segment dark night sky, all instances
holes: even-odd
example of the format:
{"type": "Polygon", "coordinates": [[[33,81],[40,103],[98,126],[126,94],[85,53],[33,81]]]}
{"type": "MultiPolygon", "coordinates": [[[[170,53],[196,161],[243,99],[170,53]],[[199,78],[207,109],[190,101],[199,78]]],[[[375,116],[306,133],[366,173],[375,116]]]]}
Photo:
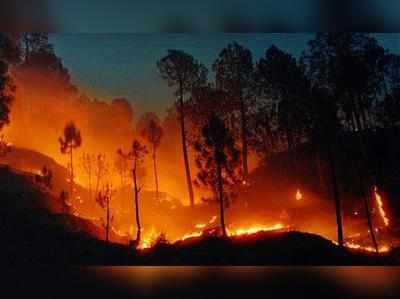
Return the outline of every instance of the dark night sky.
{"type": "MultiPolygon", "coordinates": [[[[201,34],[165,34],[161,33],[153,34],[75,34],[58,33],[51,35],[51,41],[54,45],[56,51],[72,74],[73,81],[80,89],[93,96],[107,100],[118,97],[125,97],[132,103],[135,108],[137,115],[147,111],[155,111],[162,115],[167,107],[173,102],[172,91],[168,88],[166,83],[160,79],[156,65],[157,61],[171,48],[181,49],[191,54],[210,68],[212,63],[222,48],[231,42],[236,41],[251,49],[255,60],[261,57],[267,48],[273,44],[297,56],[307,47],[307,42],[314,34],[286,33],[242,34],[207,33],[201,34]]],[[[376,36],[382,45],[394,52],[400,53],[400,34],[380,34],[376,36]]],[[[214,74],[210,73],[210,79],[214,74]]]]}

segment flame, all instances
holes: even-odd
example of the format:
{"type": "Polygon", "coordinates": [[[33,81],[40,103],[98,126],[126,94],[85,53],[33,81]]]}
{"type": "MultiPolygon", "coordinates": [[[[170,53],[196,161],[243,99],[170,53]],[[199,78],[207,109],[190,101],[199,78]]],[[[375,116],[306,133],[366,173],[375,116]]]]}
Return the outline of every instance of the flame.
{"type": "Polygon", "coordinates": [[[186,234],[179,240],[183,240],[182,241],[190,238],[194,238],[202,236],[202,232],[194,232],[192,233],[186,234]]]}
{"type": "Polygon", "coordinates": [[[206,227],[206,224],[202,223],[198,223],[200,224],[196,224],[195,227],[199,229],[202,229],[206,227]]]}
{"type": "MultiPolygon", "coordinates": [[[[376,252],[375,248],[370,246],[363,246],[359,244],[351,242],[347,242],[343,245],[348,248],[353,249],[370,252],[376,252]]],[[[381,253],[390,251],[390,247],[386,245],[383,245],[378,248],[378,251],[381,253]]]]}
{"type": "Polygon", "coordinates": [[[159,235],[153,227],[150,232],[149,234],[145,234],[142,239],[138,247],[138,249],[144,250],[142,249],[147,249],[151,248],[155,241],[159,235]]]}
{"type": "Polygon", "coordinates": [[[374,186],[374,193],[376,201],[378,206],[378,210],[381,217],[386,227],[388,227],[390,223],[390,222],[383,207],[383,202],[381,197],[379,193],[378,194],[378,190],[377,186],[374,186]]]}
{"type": "Polygon", "coordinates": [[[213,224],[217,219],[217,215],[216,217],[215,215],[210,219],[209,224],[213,224]]]}
{"type": "Polygon", "coordinates": [[[227,229],[227,232],[229,236],[237,236],[255,234],[255,233],[272,231],[276,230],[280,230],[286,228],[288,228],[287,227],[280,223],[278,223],[272,226],[263,226],[257,225],[246,228],[239,228],[231,230],[227,229]]]}
{"type": "Polygon", "coordinates": [[[298,201],[302,200],[303,196],[300,190],[301,189],[297,189],[296,196],[295,196],[297,201],[298,201]]]}

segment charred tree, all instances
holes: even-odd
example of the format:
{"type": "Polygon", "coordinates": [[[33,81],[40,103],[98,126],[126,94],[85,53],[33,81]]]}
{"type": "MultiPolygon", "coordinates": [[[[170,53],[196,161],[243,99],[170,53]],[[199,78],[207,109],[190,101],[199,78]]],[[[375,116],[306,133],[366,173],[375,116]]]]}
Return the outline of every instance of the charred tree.
{"type": "Polygon", "coordinates": [[[141,144],[138,140],[134,140],[131,150],[126,154],[123,153],[122,150],[118,150],[118,154],[125,159],[132,161],[132,172],[133,186],[135,213],[135,219],[137,230],[135,245],[139,247],[141,240],[141,234],[142,230],[140,218],[140,211],[139,196],[142,189],[139,183],[138,174],[139,168],[148,152],[145,146],[141,145],[141,144]]]}

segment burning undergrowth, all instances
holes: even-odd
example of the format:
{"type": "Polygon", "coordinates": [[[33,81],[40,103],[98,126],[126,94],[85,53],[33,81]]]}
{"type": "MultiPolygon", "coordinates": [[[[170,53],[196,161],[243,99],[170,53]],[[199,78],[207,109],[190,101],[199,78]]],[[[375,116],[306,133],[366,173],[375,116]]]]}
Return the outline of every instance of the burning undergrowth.
{"type": "MultiPolygon", "coordinates": [[[[284,181],[266,186],[263,179],[260,184],[254,178],[252,187],[242,195],[227,209],[226,218],[228,236],[232,239],[251,239],[268,232],[289,232],[300,231],[318,234],[330,240],[335,240],[335,224],[332,203],[328,200],[319,199],[319,195],[284,181]],[[288,190],[282,189],[286,184],[293,187],[288,190]]],[[[179,200],[162,191],[157,197],[154,192],[144,191],[141,202],[142,206],[141,214],[143,223],[142,232],[142,239],[138,246],[139,250],[150,250],[159,243],[176,244],[188,242],[197,242],[205,238],[218,236],[220,232],[219,227],[219,218],[216,204],[199,204],[192,208],[181,204],[179,200]]],[[[47,165],[54,173],[54,180],[52,189],[46,189],[52,196],[52,202],[58,202],[58,195],[61,190],[67,188],[68,171],[53,160],[36,152],[14,148],[4,161],[15,168],[23,170],[29,173],[40,174],[41,170],[40,165],[47,165]]],[[[134,213],[132,187],[128,186],[121,189],[117,189],[112,204],[113,219],[110,238],[111,242],[127,245],[135,236],[136,228],[133,223],[134,213]]],[[[355,211],[352,207],[346,207],[344,221],[346,233],[345,246],[352,250],[364,252],[375,252],[362,208],[355,211]]],[[[371,204],[375,204],[375,235],[377,239],[380,253],[387,253],[391,248],[399,246],[394,225],[390,221],[382,195],[375,189],[374,197],[371,204]]],[[[103,229],[104,221],[104,214],[86,188],[77,184],[75,188],[77,196],[71,202],[72,214],[76,216],[91,222],[98,227],[96,238],[105,239],[103,229]]],[[[54,212],[58,213],[62,212],[60,205],[56,204],[53,208],[54,212]]]]}

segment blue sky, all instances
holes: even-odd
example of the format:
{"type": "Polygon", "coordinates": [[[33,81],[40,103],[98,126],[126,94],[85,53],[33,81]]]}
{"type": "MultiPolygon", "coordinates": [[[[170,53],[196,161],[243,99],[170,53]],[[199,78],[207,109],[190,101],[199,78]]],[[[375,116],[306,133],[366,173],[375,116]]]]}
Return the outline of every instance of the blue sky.
{"type": "MultiPolygon", "coordinates": [[[[273,44],[298,57],[307,46],[307,42],[314,34],[294,33],[236,34],[211,33],[207,34],[78,34],[56,33],[50,35],[50,40],[54,44],[56,52],[62,59],[65,66],[69,69],[75,84],[90,95],[103,99],[109,100],[118,97],[124,97],[132,103],[136,111],[137,115],[149,111],[154,111],[162,115],[167,107],[171,105],[173,101],[172,91],[160,77],[155,63],[171,48],[183,50],[191,54],[210,68],[221,49],[231,42],[236,41],[252,50],[254,59],[261,57],[267,48],[273,44]]],[[[394,52],[400,53],[400,34],[383,34],[376,36],[384,46],[394,52]]]]}

